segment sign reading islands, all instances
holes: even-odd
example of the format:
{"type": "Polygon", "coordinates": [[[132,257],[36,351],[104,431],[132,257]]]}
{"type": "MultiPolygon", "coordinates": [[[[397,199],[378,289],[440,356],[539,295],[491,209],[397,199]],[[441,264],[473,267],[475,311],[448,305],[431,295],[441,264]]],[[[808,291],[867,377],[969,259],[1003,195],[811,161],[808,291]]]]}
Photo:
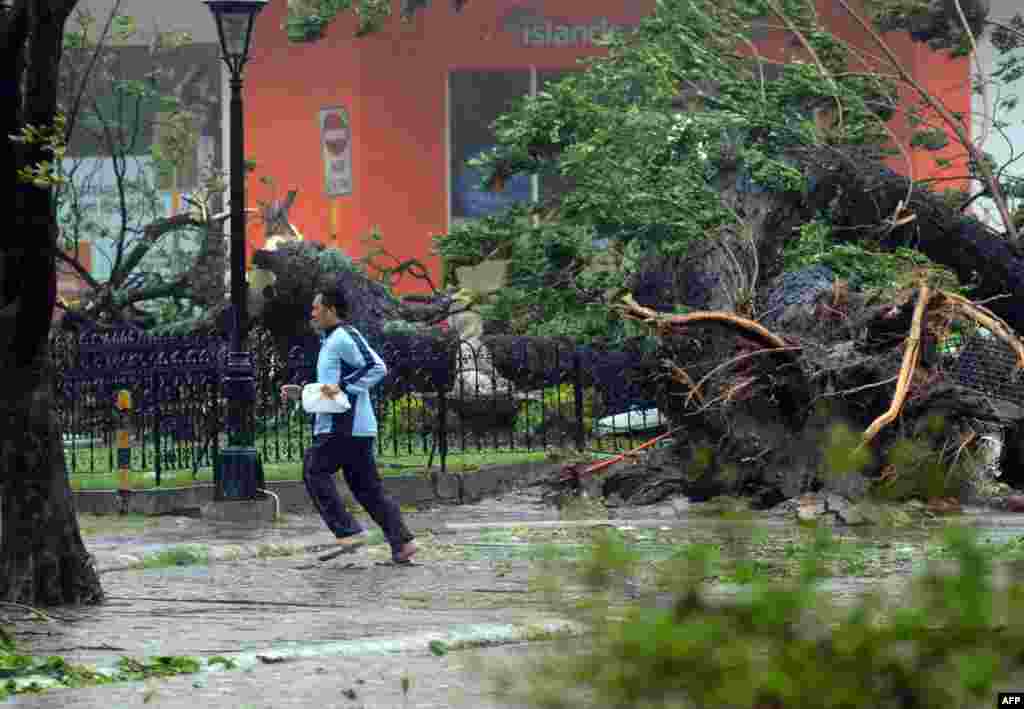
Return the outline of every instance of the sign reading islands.
{"type": "Polygon", "coordinates": [[[325,191],[328,196],[352,195],[351,129],[348,113],[343,107],[331,107],[323,109],[319,112],[319,118],[325,175],[325,191]]]}
{"type": "Polygon", "coordinates": [[[584,21],[572,21],[562,18],[547,17],[537,6],[520,6],[511,9],[502,16],[500,23],[504,30],[516,34],[519,38],[521,46],[533,48],[590,48],[613,32],[624,33],[635,29],[635,25],[613,24],[606,17],[594,18],[584,21]]]}

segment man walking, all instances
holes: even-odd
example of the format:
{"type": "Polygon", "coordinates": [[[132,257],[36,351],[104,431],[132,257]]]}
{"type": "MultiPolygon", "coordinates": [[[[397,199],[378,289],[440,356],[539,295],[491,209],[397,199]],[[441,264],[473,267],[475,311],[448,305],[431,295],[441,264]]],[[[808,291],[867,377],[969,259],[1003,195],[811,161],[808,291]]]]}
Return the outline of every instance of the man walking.
{"type": "MultiPolygon", "coordinates": [[[[303,465],[303,477],[308,493],[326,525],[346,552],[353,551],[365,544],[366,533],[342,502],[335,485],[334,476],[340,466],[352,495],[383,531],[391,547],[393,561],[398,564],[409,563],[417,548],[412,534],[405,525],[398,505],[385,494],[375,461],[374,448],[378,425],[368,391],[388,372],[384,362],[357,330],[342,323],[348,317],[348,305],[340,289],[318,293],[312,304],[312,326],[320,333],[321,345],[317,362],[317,382],[323,384],[324,395],[331,396],[343,391],[349,398],[351,408],[343,414],[315,414],[312,445],[306,452],[303,465]]],[[[294,400],[301,398],[301,385],[284,385],[281,391],[283,398],[294,400]]]]}

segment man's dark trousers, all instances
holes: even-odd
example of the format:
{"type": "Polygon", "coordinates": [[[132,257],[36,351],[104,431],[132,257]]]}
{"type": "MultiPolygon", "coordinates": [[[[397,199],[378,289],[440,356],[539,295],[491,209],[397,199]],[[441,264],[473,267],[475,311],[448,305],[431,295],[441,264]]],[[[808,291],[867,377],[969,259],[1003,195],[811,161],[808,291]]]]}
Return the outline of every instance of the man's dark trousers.
{"type": "Polygon", "coordinates": [[[381,528],[394,553],[414,537],[405,525],[398,505],[386,495],[377,469],[373,448],[376,438],[335,434],[323,434],[314,437],[313,443],[304,455],[303,478],[309,495],[328,528],[339,538],[361,533],[362,527],[346,508],[336,488],[334,476],[340,466],[350,490],[357,501],[381,528]]]}

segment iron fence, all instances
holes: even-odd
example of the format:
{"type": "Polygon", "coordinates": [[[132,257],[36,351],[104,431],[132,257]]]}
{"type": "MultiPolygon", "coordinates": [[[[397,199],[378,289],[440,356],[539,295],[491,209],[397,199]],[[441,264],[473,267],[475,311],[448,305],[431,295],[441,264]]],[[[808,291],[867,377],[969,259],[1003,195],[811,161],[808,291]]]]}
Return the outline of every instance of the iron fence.
{"type": "MultiPolygon", "coordinates": [[[[447,470],[451,456],[475,454],[482,460],[493,454],[569,449],[591,452],[610,452],[632,447],[664,430],[666,423],[654,402],[660,364],[638,352],[606,350],[508,338],[489,338],[487,346],[401,334],[379,334],[370,338],[388,366],[388,375],[370,392],[379,423],[377,453],[382,467],[447,470]]],[[[228,341],[215,337],[153,337],[135,330],[106,333],[58,333],[51,339],[51,355],[56,366],[55,397],[64,435],[68,471],[78,481],[110,479],[117,470],[116,430],[126,426],[131,432],[130,470],[157,485],[192,482],[211,472],[219,450],[225,443],[226,403],[221,386],[228,341]],[[132,392],[133,409],[122,417],[113,406],[118,389],[132,392]]],[[[311,417],[279,397],[280,385],[315,380],[316,338],[279,344],[265,330],[255,329],[247,342],[256,364],[255,442],[264,466],[298,467],[312,434],[311,417]]],[[[1015,355],[1002,341],[976,334],[946,354],[946,375],[961,386],[1024,405],[1024,382],[1016,376],[1015,355]]]]}
{"type": "MultiPolygon", "coordinates": [[[[389,333],[370,339],[389,367],[387,376],[370,392],[378,418],[377,453],[382,467],[446,470],[453,455],[529,452],[560,448],[594,451],[618,451],[662,430],[665,424],[655,406],[649,364],[635,353],[602,351],[554,342],[543,345],[509,338],[484,345],[389,333]]],[[[221,386],[228,341],[215,337],[155,337],[137,331],[56,335],[50,345],[57,372],[55,398],[64,433],[68,472],[79,481],[107,479],[117,471],[116,429],[127,426],[132,433],[131,470],[158,485],[189,483],[209,474],[225,439],[226,403],[221,386]],[[122,419],[113,405],[120,389],[132,392],[133,409],[122,419]]],[[[282,347],[265,330],[253,330],[248,345],[256,365],[255,443],[264,466],[298,466],[311,437],[311,418],[292,403],[281,401],[280,385],[314,380],[317,341],[312,338],[282,347]]]]}
{"type": "Polygon", "coordinates": [[[1017,354],[1008,344],[987,331],[980,331],[961,339],[952,349],[949,371],[950,379],[960,386],[999,399],[1011,402],[1024,407],[1024,381],[1017,369],[1017,354]]]}

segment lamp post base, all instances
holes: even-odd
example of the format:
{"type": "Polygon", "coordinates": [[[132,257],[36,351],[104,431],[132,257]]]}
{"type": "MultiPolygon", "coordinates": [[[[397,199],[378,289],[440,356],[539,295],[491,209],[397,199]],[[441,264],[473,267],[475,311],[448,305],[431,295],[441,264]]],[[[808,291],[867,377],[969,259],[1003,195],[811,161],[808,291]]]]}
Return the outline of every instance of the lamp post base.
{"type": "MultiPolygon", "coordinates": [[[[223,392],[228,402],[227,419],[228,439],[226,447],[221,450],[214,467],[215,500],[257,500],[257,490],[263,487],[263,470],[254,444],[253,423],[253,407],[256,391],[252,354],[246,351],[236,342],[234,351],[229,352],[223,385],[223,392]]],[[[241,339],[237,332],[233,336],[241,339]]]]}
{"type": "Polygon", "coordinates": [[[252,447],[228,446],[221,451],[214,466],[214,497],[215,501],[236,500],[255,500],[261,497],[259,490],[264,488],[263,469],[256,449],[252,447]]]}

